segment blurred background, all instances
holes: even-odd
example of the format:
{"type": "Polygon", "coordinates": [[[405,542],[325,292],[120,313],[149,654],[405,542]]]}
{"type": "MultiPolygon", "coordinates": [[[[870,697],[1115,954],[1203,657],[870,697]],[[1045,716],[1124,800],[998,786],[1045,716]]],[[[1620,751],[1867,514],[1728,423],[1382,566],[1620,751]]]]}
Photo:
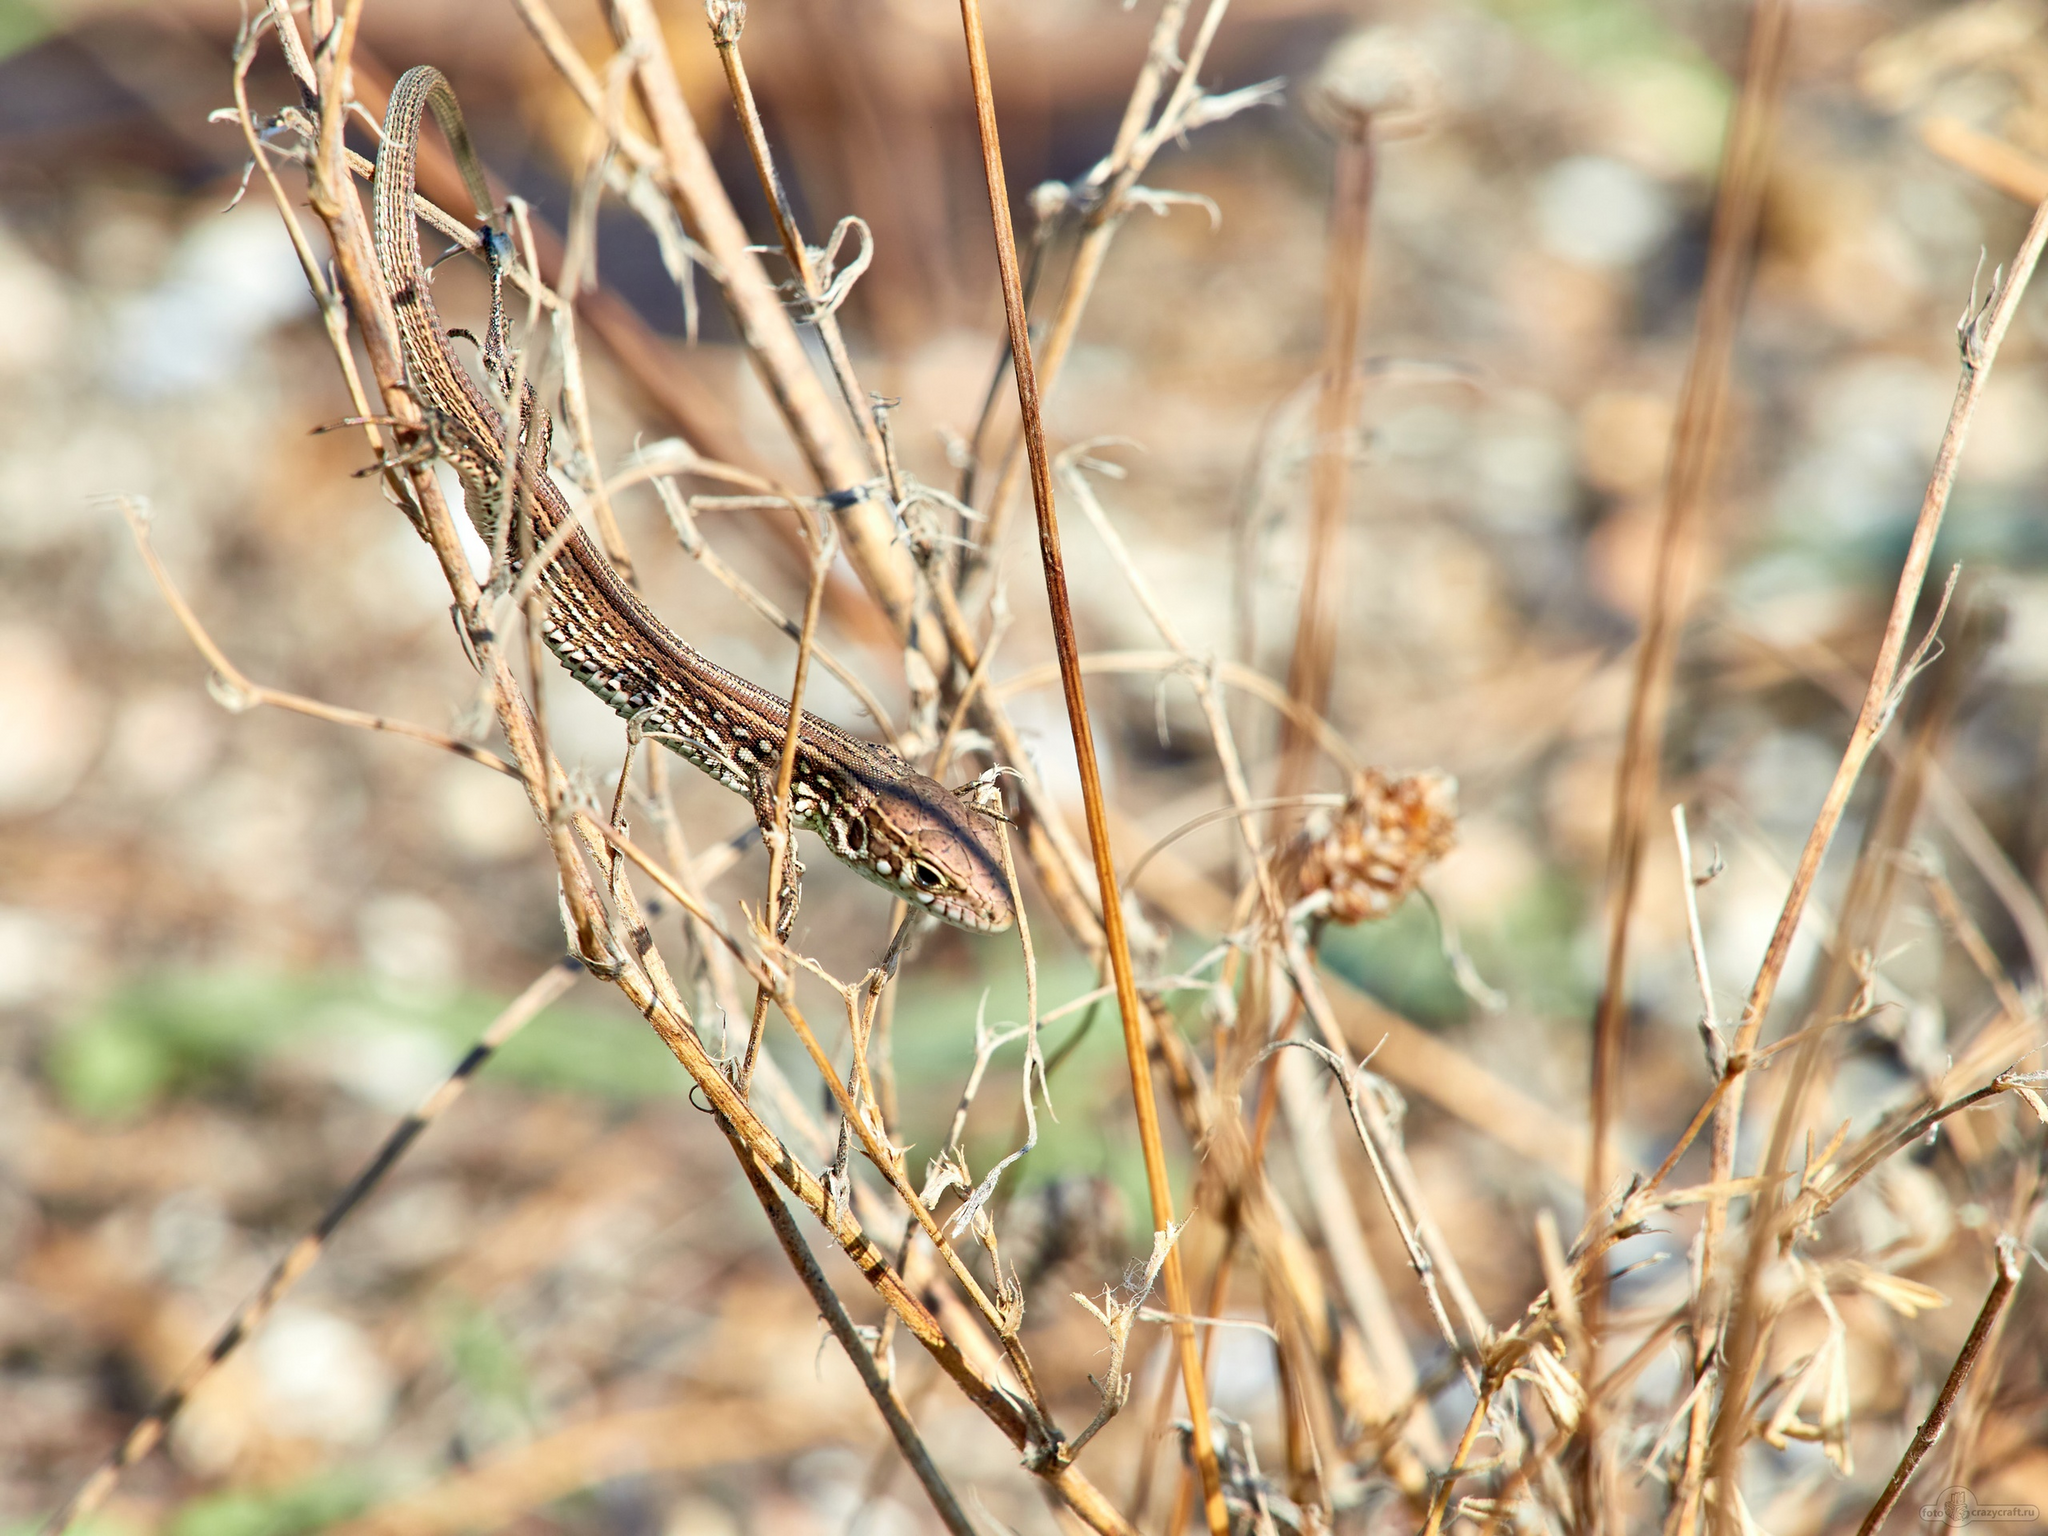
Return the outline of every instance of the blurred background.
{"type": "MultiPolygon", "coordinates": [[[[147,497],[162,558],[228,654],[257,681],[447,729],[475,697],[432,561],[362,469],[333,360],[273,206],[245,178],[230,89],[233,5],[12,4],[0,9],[0,1525],[19,1530],[57,1504],[498,1007],[562,949],[550,863],[515,787],[428,749],[273,712],[228,713],[149,578],[110,498],[147,497]]],[[[1236,0],[1203,73],[1214,90],[1284,81],[1278,98],[1168,146],[1146,180],[1187,197],[1128,220],[1048,411],[1056,449],[1112,438],[1098,492],[1190,643],[1284,675],[1300,585],[1333,147],[1298,90],[1342,38],[1372,26],[1430,86],[1421,132],[1383,144],[1372,224],[1334,719],[1363,762],[1458,777],[1460,839],[1419,904],[1329,940],[1330,968],[1582,1128],[1613,772],[1746,8],[1726,0],[1236,0]],[[1444,928],[1484,981],[1461,986],[1444,928]]],[[[129,1475],[100,1529],[196,1536],[323,1529],[469,1468],[501,1469],[461,1505],[376,1530],[875,1533],[937,1529],[663,1049],[610,991],[586,981],[530,1028],[422,1144],[155,1458],[129,1475]]],[[[1701,893],[1708,954],[1731,1011],[1754,969],[1847,729],[1956,380],[1956,317],[2018,241],[2027,206],[1927,146],[1928,124],[1956,125],[2048,162],[2048,9],[2030,0],[1803,0],[1719,471],[1709,498],[1640,919],[1620,1156],[1651,1167],[1706,1091],[1677,865],[1661,807],[1682,797],[1724,872],[1701,893]]],[[[843,311],[864,381],[889,395],[905,461],[947,487],[998,363],[1001,319],[955,9],[939,0],[755,0],[743,46],[785,176],[813,239],[851,212],[873,227],[876,257],[843,311]]],[[[2048,293],[2027,299],[1976,424],[1935,570],[1964,561],[1943,675],[1952,781],[2025,883],[2048,878],[2048,293]]],[[[1149,1230],[1113,1018],[1053,1078],[1059,1122],[1020,1172],[1005,1247],[1035,1281],[1031,1345],[1083,1422],[1101,1337],[1065,1296],[1115,1282],[1149,1230]]],[[[586,342],[602,455],[684,430],[706,452],[798,480],[803,474],[707,283],[696,331],[644,225],[607,204],[598,244],[619,342],[586,342]]],[[[368,95],[417,62],[451,76],[492,170],[561,228],[588,122],[505,6],[372,0],[358,62],[368,95]]],[[[1112,140],[1153,16],[1103,0],[991,0],[991,56],[1022,230],[1034,184],[1083,176],[1112,140]]],[[[1531,1157],[1413,1091],[1408,1140],[1486,1307],[1510,1318],[1540,1285],[1527,1214],[1583,1211],[1573,1148],[1531,1157]]],[[[1990,996],[1908,881],[1882,962],[1902,1005],[1857,1045],[1833,1091],[1858,1126],[1919,1082],[1990,996]]],[[[973,1051],[973,1018],[1022,1006],[1010,939],[933,937],[904,981],[894,1044],[905,1126],[936,1151],[973,1051]]],[[[1191,693],[1140,675],[1090,685],[1129,857],[1222,799],[1191,693]]],[[[779,688],[790,648],[691,565],[644,491],[621,508],[653,605],[717,660],[779,688]]],[[[913,1401],[955,1483],[1011,1529],[1056,1528],[1008,1445],[944,1390],[913,1401]]],[[[1946,1220],[1919,1277],[1976,1293],[1970,1190],[1906,1161],[1867,1213],[1872,1247],[1946,1220]]],[[[663,13],[697,119],[756,238],[773,238],[698,10],[663,13]]],[[[847,976],[881,952],[886,898],[814,856],[798,940],[847,976]]],[[[1069,563],[1088,649],[1157,649],[1115,566],[1070,512],[1069,563]]],[[[2012,1427],[1975,1494],[2048,1504],[2041,1379],[2014,1365],[2012,1427]]],[[[801,565],[753,513],[707,516],[706,536],[780,603],[801,605],[801,565]]],[[[621,752],[617,721],[561,679],[550,700],[561,755],[605,785],[621,752]]],[[[997,678],[1050,659],[1027,520],[1016,518],[1003,567],[1017,618],[997,678]]],[[[1923,834],[2001,960],[2033,975],[2020,926],[1934,819],[1923,834]]],[[[1760,1473],[1782,1531],[1826,1528],[1833,1505],[1813,1446],[1760,1473]]],[[[1220,1338],[1218,1406],[1266,1425],[1277,1387],[1263,1342],[1220,1338]]],[[[1919,1367],[1877,1328],[1856,1391],[1892,1447],[1919,1367]]],[[[856,600],[827,629],[901,717],[901,662],[856,600]]],[[[681,822],[699,849],[746,829],[746,805],[679,768],[681,822]]],[[[1071,787],[1058,695],[1042,687],[1012,700],[1056,787],[1071,787]]],[[[1235,833],[1219,823],[1175,844],[1180,860],[1228,881],[1235,833]]],[[[1048,1006],[1092,984],[1044,922],[1048,1006]]],[[[1007,1096],[976,1112],[977,1167],[1016,1139],[1007,1096]]],[[[1204,948],[1170,891],[1155,909],[1170,955],[1204,948]]],[[[250,76],[259,112],[294,100],[271,51],[250,76]]],[[[758,849],[714,889],[723,911],[761,889],[758,849]]],[[[846,690],[814,673],[811,707],[868,730],[846,690]]],[[[2039,1288],[2007,1334],[2017,1360],[2041,1352],[2039,1288]]],[[[1938,1373],[1969,1321],[1959,1304],[1923,1340],[1938,1373]]],[[[566,0],[563,19],[594,54],[607,37],[596,9],[566,0]]],[[[1148,1328],[1132,1358],[1147,1405],[1161,1364],[1148,1328]]],[[[472,309],[481,284],[451,264],[442,305],[472,309]]],[[[1244,709],[1247,744],[1270,752],[1271,716],[1244,709]]],[[[1113,1468],[1143,1426],[1104,1436],[1113,1468]]]]}

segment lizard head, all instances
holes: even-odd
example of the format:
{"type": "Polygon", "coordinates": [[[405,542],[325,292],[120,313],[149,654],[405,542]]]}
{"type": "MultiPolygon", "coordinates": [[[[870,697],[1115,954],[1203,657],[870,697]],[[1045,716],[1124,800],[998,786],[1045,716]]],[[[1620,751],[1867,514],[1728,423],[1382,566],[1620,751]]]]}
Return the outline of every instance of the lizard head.
{"type": "Polygon", "coordinates": [[[850,861],[860,873],[948,924],[972,931],[993,933],[1008,930],[1015,918],[1014,906],[992,820],[930,777],[910,772],[879,790],[885,814],[874,818],[862,857],[850,861]]]}

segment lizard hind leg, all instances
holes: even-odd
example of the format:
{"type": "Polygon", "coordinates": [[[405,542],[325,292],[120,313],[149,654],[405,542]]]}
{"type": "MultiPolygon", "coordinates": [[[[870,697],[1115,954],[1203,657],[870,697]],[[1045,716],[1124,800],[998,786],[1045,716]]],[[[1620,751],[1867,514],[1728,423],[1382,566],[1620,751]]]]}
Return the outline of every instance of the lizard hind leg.
{"type": "MultiPolygon", "coordinates": [[[[776,939],[786,943],[792,930],[800,896],[804,867],[797,854],[793,813],[787,825],[787,842],[783,852],[776,898],[776,939]]],[[[773,858],[777,828],[775,785],[775,776],[771,771],[754,775],[750,797],[756,821],[773,858]]]]}

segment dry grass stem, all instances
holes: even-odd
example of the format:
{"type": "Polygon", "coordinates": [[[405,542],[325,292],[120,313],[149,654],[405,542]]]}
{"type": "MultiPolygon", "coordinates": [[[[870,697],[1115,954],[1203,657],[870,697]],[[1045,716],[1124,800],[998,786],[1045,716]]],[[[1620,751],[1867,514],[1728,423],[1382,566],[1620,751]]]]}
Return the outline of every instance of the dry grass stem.
{"type": "MultiPolygon", "coordinates": [[[[1142,1011],[1136,988],[1083,683],[1053,501],[1051,471],[1039,415],[1040,408],[979,11],[978,0],[961,0],[961,15],[978,122],[1016,385],[1030,465],[1042,563],[1100,897],[1104,944],[1117,992],[1156,1233],[1171,1233],[1177,1227],[1152,1087],[1142,1011]]],[[[1182,1319],[1172,1324],[1191,1423],[1191,1450],[1203,1481],[1205,1519],[1213,1536],[1227,1536],[1229,1524],[1209,1425],[1207,1398],[1185,1282],[1175,1251],[1168,1247],[1161,1273],[1170,1309],[1182,1319]]]]}

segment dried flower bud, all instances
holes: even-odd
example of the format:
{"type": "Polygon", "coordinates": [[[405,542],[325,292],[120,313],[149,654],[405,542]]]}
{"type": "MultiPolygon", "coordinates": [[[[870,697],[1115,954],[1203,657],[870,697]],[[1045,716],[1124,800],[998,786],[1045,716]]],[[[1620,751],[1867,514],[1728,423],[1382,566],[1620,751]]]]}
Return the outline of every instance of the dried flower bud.
{"type": "Polygon", "coordinates": [[[1405,137],[1421,131],[1438,106],[1440,93],[1438,78],[1419,48],[1391,28],[1376,27],[1349,34],[1331,49],[1313,80],[1307,97],[1310,110],[1325,126],[1340,132],[1354,132],[1369,119],[1372,132],[1379,137],[1405,137]]]}
{"type": "Polygon", "coordinates": [[[1036,221],[1042,225],[1056,219],[1066,210],[1072,199],[1072,189],[1065,183],[1054,179],[1038,184],[1031,192],[1029,201],[1036,221]]]}
{"type": "Polygon", "coordinates": [[[747,10],[746,0],[705,0],[705,8],[715,45],[722,47],[729,46],[738,41],[744,28],[747,10]]]}
{"type": "Polygon", "coordinates": [[[1370,769],[1362,772],[1349,798],[1326,828],[1305,831],[1289,859],[1295,900],[1326,890],[1330,898],[1327,915],[1336,922],[1350,924],[1386,917],[1418,884],[1425,869],[1449,851],[1455,841],[1456,781],[1435,770],[1394,778],[1370,769]]]}

